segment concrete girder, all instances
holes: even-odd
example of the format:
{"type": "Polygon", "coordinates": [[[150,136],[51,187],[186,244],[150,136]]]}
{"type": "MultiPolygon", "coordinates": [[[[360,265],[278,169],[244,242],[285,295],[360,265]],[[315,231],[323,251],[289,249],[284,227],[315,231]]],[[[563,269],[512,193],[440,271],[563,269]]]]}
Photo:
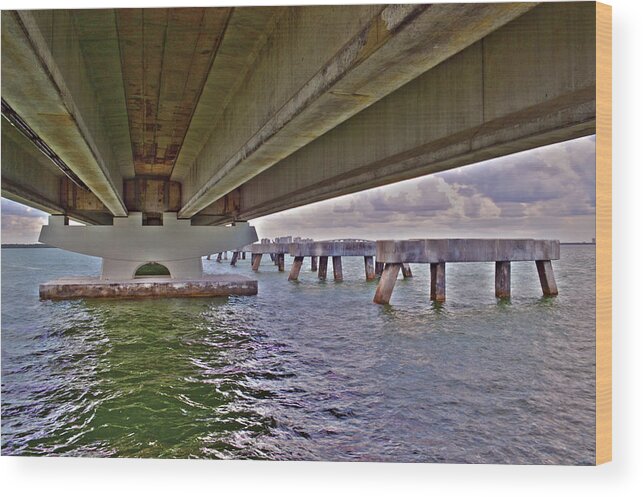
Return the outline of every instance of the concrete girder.
{"type": "MultiPolygon", "coordinates": [[[[353,21],[341,8],[332,7],[339,20],[335,23],[332,10],[318,20],[321,24],[315,31],[303,30],[297,24],[297,10],[279,20],[275,29],[276,35],[268,40],[266,52],[273,57],[279,52],[280,37],[287,40],[291,51],[301,50],[303,54],[310,43],[323,53],[323,44],[317,43],[316,36],[334,36],[340,41],[350,37],[300,84],[297,78],[290,78],[278,90],[284,98],[259,99],[264,84],[272,88],[273,72],[290,74],[293,66],[306,67],[306,58],[284,56],[268,67],[258,64],[228,105],[233,111],[241,99],[261,108],[254,112],[255,127],[239,119],[244,113],[224,112],[222,120],[188,170],[178,170],[174,179],[183,181],[184,205],[178,215],[183,218],[192,217],[210,204],[408,82],[534,7],[534,3],[506,3],[502,4],[449,4],[368,6],[377,10],[362,23],[354,22],[350,30],[346,30],[346,18],[353,21]],[[299,27],[301,38],[295,39],[283,34],[297,32],[299,27]],[[265,115],[266,108],[273,112],[265,115]],[[332,32],[339,27],[338,34],[332,32]]],[[[314,13],[309,6],[306,13],[314,13]]]]}
{"type": "Polygon", "coordinates": [[[61,158],[96,195],[114,216],[126,216],[127,212],[121,196],[122,190],[122,179],[118,164],[114,158],[109,138],[103,128],[101,108],[88,76],[73,19],[69,11],[54,11],[49,34],[41,31],[38,18],[30,11],[2,11],[2,96],[29,125],[61,158]],[[59,29],[65,36],[55,36],[59,29]]]}
{"type": "MultiPolygon", "coordinates": [[[[542,4],[412,81],[247,182],[234,191],[236,210],[226,212],[226,197],[212,204],[203,213],[217,214],[209,219],[213,223],[226,223],[236,218],[247,220],[326,199],[595,133],[596,120],[595,79],[595,4],[583,2],[542,4]]],[[[199,215],[192,220],[196,223],[207,222],[208,216],[199,215]]]]}
{"type": "Polygon", "coordinates": [[[25,137],[12,125],[2,118],[2,196],[48,213],[64,215],[89,224],[111,224],[112,216],[93,193],[82,190],[75,185],[65,176],[25,137]]]}

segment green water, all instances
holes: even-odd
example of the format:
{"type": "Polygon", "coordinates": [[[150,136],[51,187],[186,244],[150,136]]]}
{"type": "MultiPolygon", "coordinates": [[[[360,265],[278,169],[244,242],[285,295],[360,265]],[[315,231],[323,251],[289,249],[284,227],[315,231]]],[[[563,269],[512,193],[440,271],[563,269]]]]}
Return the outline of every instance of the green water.
{"type": "MultiPolygon", "coordinates": [[[[552,299],[542,299],[534,263],[512,264],[512,301],[496,301],[493,289],[493,264],[447,265],[447,303],[439,306],[428,301],[428,268],[413,265],[414,279],[398,282],[390,307],[371,304],[376,283],[363,281],[363,260],[344,259],[344,283],[322,282],[305,266],[299,282],[291,282],[264,258],[257,296],[205,299],[39,302],[38,283],[66,275],[99,274],[100,260],[56,250],[3,249],[2,254],[2,454],[190,458],[230,458],[458,462],[590,464],[594,457],[594,247],[561,247],[561,260],[553,263],[561,295],[552,299]]],[[[250,260],[239,260],[236,266],[204,260],[206,270],[251,275],[250,260]]]]}

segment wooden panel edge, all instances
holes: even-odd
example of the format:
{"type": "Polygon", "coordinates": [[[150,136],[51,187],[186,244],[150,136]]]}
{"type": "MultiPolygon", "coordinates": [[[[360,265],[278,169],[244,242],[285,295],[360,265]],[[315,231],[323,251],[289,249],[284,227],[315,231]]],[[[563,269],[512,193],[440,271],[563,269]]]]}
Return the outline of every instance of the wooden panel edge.
{"type": "Polygon", "coordinates": [[[596,134],[596,309],[596,448],[595,463],[601,464],[612,460],[612,240],[612,196],[612,135],[612,6],[596,2],[596,112],[597,117],[596,134]]]}

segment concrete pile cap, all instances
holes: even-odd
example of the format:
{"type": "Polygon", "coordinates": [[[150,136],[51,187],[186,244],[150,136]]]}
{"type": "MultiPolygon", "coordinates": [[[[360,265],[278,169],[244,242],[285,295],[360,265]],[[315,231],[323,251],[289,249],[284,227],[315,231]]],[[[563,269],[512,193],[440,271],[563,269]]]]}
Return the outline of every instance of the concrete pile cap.
{"type": "Polygon", "coordinates": [[[388,263],[419,263],[519,261],[556,260],[560,258],[560,244],[558,240],[510,239],[415,239],[411,240],[385,240],[377,241],[377,261],[388,263]]]}
{"type": "Polygon", "coordinates": [[[290,244],[289,253],[293,256],[305,257],[308,256],[374,256],[376,252],[376,242],[364,240],[341,240],[337,241],[334,240],[330,241],[324,241],[297,243],[290,244]]]}

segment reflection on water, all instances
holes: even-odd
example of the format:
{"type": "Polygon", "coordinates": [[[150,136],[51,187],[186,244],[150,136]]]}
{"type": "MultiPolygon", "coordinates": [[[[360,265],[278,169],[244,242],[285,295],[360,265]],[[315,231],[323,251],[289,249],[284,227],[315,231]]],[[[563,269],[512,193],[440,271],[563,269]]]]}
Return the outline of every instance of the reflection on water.
{"type": "MultiPolygon", "coordinates": [[[[169,299],[165,300],[38,302],[38,283],[67,274],[98,274],[98,260],[52,249],[11,249],[2,251],[2,454],[97,456],[478,462],[590,464],[594,462],[594,247],[564,247],[555,268],[561,294],[556,298],[542,298],[533,262],[512,265],[513,295],[511,301],[494,299],[493,264],[464,264],[447,266],[447,302],[429,303],[428,272],[426,266],[413,266],[414,279],[398,282],[390,307],[371,304],[375,284],[363,281],[363,261],[357,258],[344,260],[345,282],[319,282],[307,267],[296,284],[267,262],[260,267],[258,296],[223,299],[169,299]]],[[[205,260],[206,269],[251,274],[249,260],[239,260],[237,268],[205,260]]]]}

